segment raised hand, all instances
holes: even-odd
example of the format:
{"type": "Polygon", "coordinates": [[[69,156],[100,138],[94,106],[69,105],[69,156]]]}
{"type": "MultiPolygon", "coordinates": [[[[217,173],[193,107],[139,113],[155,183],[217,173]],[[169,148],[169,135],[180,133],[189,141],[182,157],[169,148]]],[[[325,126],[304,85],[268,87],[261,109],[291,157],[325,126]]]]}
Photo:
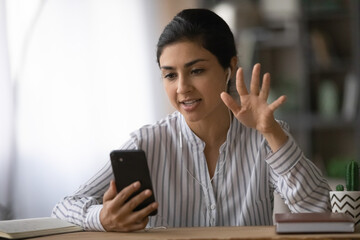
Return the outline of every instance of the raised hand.
{"type": "Polygon", "coordinates": [[[148,215],[152,212],[158,207],[158,203],[153,203],[146,207],[138,211],[134,212],[133,211],[136,207],[152,194],[150,190],[146,190],[142,192],[135,196],[127,202],[126,201],[130,196],[140,188],[140,183],[136,182],[123,189],[121,192],[117,193],[115,183],[114,181],[111,181],[109,189],[105,193],[103,199],[103,207],[100,213],[100,220],[102,224],[106,231],[111,231],[126,232],[140,230],[145,228],[148,222],[148,215]]]}
{"type": "Polygon", "coordinates": [[[239,68],[236,75],[236,87],[240,97],[240,105],[227,93],[223,92],[221,95],[222,100],[233,113],[236,118],[243,124],[248,127],[254,128],[264,135],[273,151],[276,150],[286,141],[287,137],[277,122],[274,117],[274,111],[286,101],[286,96],[281,96],[269,105],[267,101],[269,95],[270,87],[270,74],[268,73],[264,74],[262,86],[260,88],[260,64],[256,64],[253,69],[251,82],[250,85],[250,93],[247,89],[244,80],[243,72],[242,68],[239,68]]]}

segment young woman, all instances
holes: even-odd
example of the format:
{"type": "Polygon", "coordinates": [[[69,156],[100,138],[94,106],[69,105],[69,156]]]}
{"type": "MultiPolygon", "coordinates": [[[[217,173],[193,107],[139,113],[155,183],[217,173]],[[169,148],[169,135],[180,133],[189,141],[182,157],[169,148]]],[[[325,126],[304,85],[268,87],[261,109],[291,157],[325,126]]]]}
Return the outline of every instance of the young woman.
{"type": "Polygon", "coordinates": [[[125,203],[126,199],[139,188],[140,183],[136,182],[117,193],[110,162],[73,195],[66,197],[55,206],[52,215],[80,225],[89,230],[112,231],[135,231],[146,227],[227,226],[254,225],[272,225],[273,197],[274,191],[280,194],[292,212],[320,212],[329,210],[328,184],[319,171],[303,154],[289,133],[287,125],[274,119],[273,113],[287,99],[283,95],[271,104],[267,103],[271,78],[268,73],[264,75],[260,87],[260,64],[255,64],[249,90],[245,87],[242,68],[237,69],[237,58],[233,35],[228,26],[219,16],[209,10],[201,9],[187,9],[177,14],[164,30],[159,39],[157,53],[157,59],[161,72],[165,89],[170,101],[177,111],[158,122],[135,131],[121,149],[143,149],[146,154],[154,188],[154,193],[146,190],[125,203]],[[135,207],[153,193],[158,201],[139,211],[133,211],[135,207]],[[155,209],[159,209],[157,216],[147,217],[155,209]],[[235,84],[232,80],[236,73],[236,92],[231,92],[235,84]]]}

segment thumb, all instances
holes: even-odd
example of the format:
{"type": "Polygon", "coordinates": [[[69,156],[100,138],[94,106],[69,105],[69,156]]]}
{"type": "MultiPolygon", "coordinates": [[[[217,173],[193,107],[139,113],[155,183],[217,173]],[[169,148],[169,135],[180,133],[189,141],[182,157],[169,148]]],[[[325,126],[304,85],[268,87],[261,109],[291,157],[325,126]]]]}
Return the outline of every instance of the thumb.
{"type": "Polygon", "coordinates": [[[111,200],[116,197],[117,194],[116,185],[114,181],[115,180],[111,180],[110,185],[108,189],[105,193],[103,198],[103,202],[105,202],[111,200]]]}
{"type": "Polygon", "coordinates": [[[282,96],[279,97],[279,98],[269,105],[270,109],[273,111],[274,111],[282,105],[287,99],[288,98],[284,95],[282,96]]]}
{"type": "Polygon", "coordinates": [[[241,110],[241,106],[239,106],[237,102],[227,93],[226,92],[222,92],[220,96],[225,105],[234,113],[234,115],[241,110]]]}

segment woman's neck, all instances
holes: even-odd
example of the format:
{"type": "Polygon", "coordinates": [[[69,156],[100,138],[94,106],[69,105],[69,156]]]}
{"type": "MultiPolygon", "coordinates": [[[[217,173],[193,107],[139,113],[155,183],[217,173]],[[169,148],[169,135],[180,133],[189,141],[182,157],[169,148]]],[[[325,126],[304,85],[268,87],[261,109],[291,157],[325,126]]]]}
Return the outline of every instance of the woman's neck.
{"type": "Polygon", "coordinates": [[[204,141],[206,145],[214,146],[218,145],[220,146],[226,139],[228,130],[230,126],[231,116],[231,112],[227,109],[222,113],[212,117],[201,120],[202,121],[187,123],[191,129],[200,139],[204,141]]]}

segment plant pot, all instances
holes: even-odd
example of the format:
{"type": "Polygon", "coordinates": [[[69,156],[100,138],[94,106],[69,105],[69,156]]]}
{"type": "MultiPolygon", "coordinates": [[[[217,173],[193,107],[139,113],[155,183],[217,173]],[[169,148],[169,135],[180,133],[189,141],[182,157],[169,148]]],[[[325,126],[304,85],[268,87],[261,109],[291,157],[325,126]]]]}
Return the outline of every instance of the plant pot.
{"type": "Polygon", "coordinates": [[[360,191],[330,191],[330,197],[332,212],[337,213],[337,212],[342,213],[346,213],[353,217],[357,231],[360,230],[360,191]]]}

